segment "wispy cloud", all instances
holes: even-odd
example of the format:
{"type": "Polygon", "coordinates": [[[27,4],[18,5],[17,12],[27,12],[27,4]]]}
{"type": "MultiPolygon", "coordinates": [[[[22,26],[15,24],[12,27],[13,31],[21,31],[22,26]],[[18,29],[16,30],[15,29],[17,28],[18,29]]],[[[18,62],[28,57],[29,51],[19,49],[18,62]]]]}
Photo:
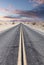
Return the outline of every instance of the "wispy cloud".
{"type": "Polygon", "coordinates": [[[12,13],[15,14],[21,14],[25,13],[25,11],[19,10],[13,10],[12,13]]]}
{"type": "MultiPolygon", "coordinates": [[[[32,11],[23,11],[19,10],[15,10],[10,12],[13,14],[18,14],[22,17],[37,17],[37,16],[36,12],[32,11]]],[[[5,16],[2,18],[12,18],[12,19],[16,17],[10,16],[5,16]]],[[[4,11],[6,11],[5,9],[4,11]]]]}
{"type": "Polygon", "coordinates": [[[0,8],[0,12],[9,12],[9,10],[5,8],[0,8]]]}
{"type": "Polygon", "coordinates": [[[29,0],[29,3],[33,3],[32,4],[33,7],[37,6],[41,4],[44,4],[44,0],[29,0]]]}
{"type": "Polygon", "coordinates": [[[8,12],[12,13],[8,16],[4,16],[4,18],[12,18],[12,19],[16,17],[11,16],[11,14],[15,14],[13,15],[17,14],[21,16],[22,17],[38,17],[42,16],[40,17],[44,16],[43,12],[42,11],[38,11],[32,10],[33,11],[28,11],[16,10],[11,10],[11,11],[8,9],[0,8],[0,11],[4,12],[8,12]]]}
{"type": "Polygon", "coordinates": [[[44,2],[44,0],[29,0],[29,2],[35,2],[39,4],[43,4],[44,2]]]}
{"type": "Polygon", "coordinates": [[[3,18],[14,18],[16,17],[8,16],[3,16],[3,18]]]}
{"type": "Polygon", "coordinates": [[[7,8],[0,7],[0,12],[12,12],[10,11],[14,10],[14,8],[12,4],[9,4],[7,8]]]}
{"type": "Polygon", "coordinates": [[[12,10],[16,9],[14,8],[16,7],[12,5],[14,4],[9,4],[7,9],[12,10]]]}
{"type": "Polygon", "coordinates": [[[44,4],[44,0],[33,0],[33,1],[38,3],[39,4],[44,4]]]}
{"type": "Polygon", "coordinates": [[[15,10],[11,12],[14,14],[19,14],[21,17],[21,15],[27,17],[32,17],[30,16],[35,17],[36,16],[35,12],[31,11],[23,11],[19,10],[15,10]]]}
{"type": "Polygon", "coordinates": [[[0,16],[0,20],[5,21],[9,21],[20,20],[20,18],[9,16],[0,16]]]}

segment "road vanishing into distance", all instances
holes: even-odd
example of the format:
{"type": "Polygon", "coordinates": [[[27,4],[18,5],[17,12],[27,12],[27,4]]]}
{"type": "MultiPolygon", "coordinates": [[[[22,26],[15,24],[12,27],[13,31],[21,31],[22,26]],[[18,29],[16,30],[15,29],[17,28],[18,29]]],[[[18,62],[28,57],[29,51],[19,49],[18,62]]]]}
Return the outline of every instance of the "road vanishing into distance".
{"type": "Polygon", "coordinates": [[[40,33],[33,30],[25,25],[21,23],[19,24],[18,25],[13,27],[13,28],[10,29],[5,31],[6,32],[0,33],[0,65],[44,65],[44,35],[40,34],[40,33]]]}

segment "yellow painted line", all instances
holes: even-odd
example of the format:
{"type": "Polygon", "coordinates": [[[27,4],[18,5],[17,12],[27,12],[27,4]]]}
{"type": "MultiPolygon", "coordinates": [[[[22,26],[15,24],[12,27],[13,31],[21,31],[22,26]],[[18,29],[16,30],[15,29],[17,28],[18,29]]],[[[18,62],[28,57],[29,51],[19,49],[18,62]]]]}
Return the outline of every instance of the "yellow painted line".
{"type": "Polygon", "coordinates": [[[26,54],[25,49],[24,40],[22,28],[21,26],[20,30],[20,34],[19,45],[19,49],[18,56],[18,60],[17,65],[23,65],[21,64],[26,65],[27,65],[26,54]],[[23,51],[23,58],[22,57],[22,49],[23,51]],[[22,62],[22,58],[23,60],[23,64],[22,62]],[[22,41],[21,42],[21,40],[22,40],[22,41]]]}
{"type": "Polygon", "coordinates": [[[21,58],[21,27],[20,30],[20,35],[19,46],[18,58],[18,60],[17,65],[22,65],[21,58]]]}
{"type": "Polygon", "coordinates": [[[25,48],[24,42],[23,31],[22,32],[22,38],[23,50],[23,59],[24,65],[27,65],[26,53],[25,48]]]}

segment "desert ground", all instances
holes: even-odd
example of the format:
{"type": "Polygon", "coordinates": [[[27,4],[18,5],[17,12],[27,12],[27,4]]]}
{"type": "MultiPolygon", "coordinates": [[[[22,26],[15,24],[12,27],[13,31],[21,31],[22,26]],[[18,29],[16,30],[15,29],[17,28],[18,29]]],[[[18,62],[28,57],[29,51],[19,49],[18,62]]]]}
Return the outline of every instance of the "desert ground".
{"type": "Polygon", "coordinates": [[[4,22],[0,21],[0,32],[4,31],[12,27],[17,25],[18,24],[20,23],[18,22],[5,22],[7,21],[4,22]]]}
{"type": "Polygon", "coordinates": [[[24,24],[31,28],[42,32],[44,33],[44,22],[27,22],[24,24]]]}
{"type": "MultiPolygon", "coordinates": [[[[40,31],[44,33],[44,22],[21,22],[24,24],[33,29],[36,30],[40,31]]],[[[4,22],[0,21],[0,32],[1,32],[10,28],[19,24],[20,23],[22,23],[18,21],[19,22],[5,22],[7,21],[4,22]]]]}

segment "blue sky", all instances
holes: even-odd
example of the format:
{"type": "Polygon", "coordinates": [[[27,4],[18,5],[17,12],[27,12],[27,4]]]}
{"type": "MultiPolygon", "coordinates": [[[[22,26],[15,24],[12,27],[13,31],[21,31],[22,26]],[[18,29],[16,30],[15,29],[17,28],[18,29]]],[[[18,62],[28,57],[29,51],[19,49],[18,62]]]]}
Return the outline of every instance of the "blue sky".
{"type": "Polygon", "coordinates": [[[33,8],[32,4],[34,4],[30,2],[30,4],[28,0],[0,0],[0,7],[7,8],[8,8],[10,4],[12,6],[16,9],[25,10],[31,10],[33,8]]]}
{"type": "MultiPolygon", "coordinates": [[[[21,17],[22,13],[24,17],[24,14],[30,13],[27,11],[31,11],[38,6],[42,4],[44,4],[44,0],[0,0],[0,16],[19,16],[20,15],[21,17]]],[[[31,15],[31,16],[36,15],[34,14],[32,15],[32,12],[31,15]]],[[[29,16],[29,15],[28,14],[28,16],[29,16]]]]}
{"type": "MultiPolygon", "coordinates": [[[[31,2],[30,4],[28,0],[0,0],[0,10],[8,9],[11,10],[31,10],[32,8],[31,2]]],[[[0,11],[0,15],[4,15],[3,16],[8,14],[9,16],[10,14],[6,12],[0,11]]],[[[12,14],[11,13],[11,15],[12,15],[12,14]]]]}

